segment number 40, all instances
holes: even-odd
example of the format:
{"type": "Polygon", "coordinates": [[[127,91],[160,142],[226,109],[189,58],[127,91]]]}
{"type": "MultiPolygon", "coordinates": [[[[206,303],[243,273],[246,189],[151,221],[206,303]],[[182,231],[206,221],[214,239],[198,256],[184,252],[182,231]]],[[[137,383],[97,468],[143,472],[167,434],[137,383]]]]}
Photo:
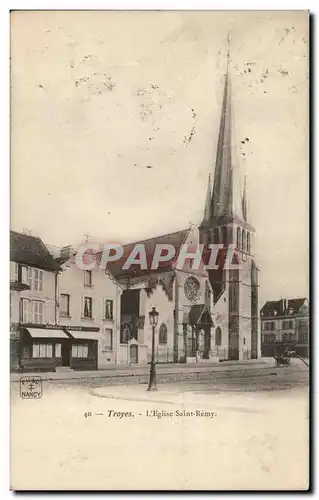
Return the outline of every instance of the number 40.
{"type": "Polygon", "coordinates": [[[86,412],[85,414],[84,412],[84,417],[87,418],[92,416],[92,413],[90,412],[86,412]]]}

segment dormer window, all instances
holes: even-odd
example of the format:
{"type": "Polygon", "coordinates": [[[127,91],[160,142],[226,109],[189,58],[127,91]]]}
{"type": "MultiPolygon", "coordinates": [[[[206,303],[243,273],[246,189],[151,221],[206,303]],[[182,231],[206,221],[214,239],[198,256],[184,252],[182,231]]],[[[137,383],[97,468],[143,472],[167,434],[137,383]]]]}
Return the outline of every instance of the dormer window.
{"type": "Polygon", "coordinates": [[[85,270],[84,273],[84,285],[87,286],[92,286],[92,271],[88,270],[85,270]]]}

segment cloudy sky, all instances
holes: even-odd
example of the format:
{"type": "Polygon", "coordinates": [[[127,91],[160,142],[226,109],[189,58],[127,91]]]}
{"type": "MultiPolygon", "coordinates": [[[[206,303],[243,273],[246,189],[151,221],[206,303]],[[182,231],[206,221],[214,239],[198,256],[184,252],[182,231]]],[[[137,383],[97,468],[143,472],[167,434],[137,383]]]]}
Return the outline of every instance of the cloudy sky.
{"type": "Polygon", "coordinates": [[[46,242],[57,245],[76,244],[84,240],[84,234],[110,241],[128,242],[181,229],[200,222],[203,214],[208,174],[213,174],[221,104],[227,33],[231,32],[231,68],[237,151],[242,172],[247,174],[249,217],[256,230],[255,247],[256,260],[260,267],[261,300],[308,295],[308,113],[307,91],[308,14],[303,12],[52,12],[13,12],[11,22],[11,126],[11,228],[17,230],[29,228],[46,242]],[[249,137],[243,146],[240,140],[249,137]]]}

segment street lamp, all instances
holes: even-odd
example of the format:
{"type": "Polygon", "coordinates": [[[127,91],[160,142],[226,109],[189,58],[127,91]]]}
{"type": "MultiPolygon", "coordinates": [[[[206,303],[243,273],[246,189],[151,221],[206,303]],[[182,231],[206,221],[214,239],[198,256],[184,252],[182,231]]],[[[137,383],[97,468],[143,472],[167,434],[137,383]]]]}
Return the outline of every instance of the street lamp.
{"type": "Polygon", "coordinates": [[[156,390],[156,379],[155,358],[155,328],[158,322],[159,313],[157,312],[155,307],[152,307],[152,309],[149,313],[149,318],[150,324],[152,327],[152,354],[150,366],[150,375],[149,382],[148,391],[152,391],[156,390]]]}

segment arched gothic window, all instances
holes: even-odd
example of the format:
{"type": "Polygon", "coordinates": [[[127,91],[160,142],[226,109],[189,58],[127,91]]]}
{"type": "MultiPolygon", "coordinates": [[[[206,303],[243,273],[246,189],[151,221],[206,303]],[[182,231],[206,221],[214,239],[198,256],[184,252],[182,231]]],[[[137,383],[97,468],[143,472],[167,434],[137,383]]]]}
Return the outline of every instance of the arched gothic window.
{"type": "Polygon", "coordinates": [[[216,346],[220,346],[221,345],[222,335],[221,329],[219,326],[216,328],[215,337],[215,344],[216,346]]]}
{"type": "Polygon", "coordinates": [[[241,247],[241,231],[239,227],[237,229],[237,249],[240,249],[241,247]]]}
{"type": "Polygon", "coordinates": [[[160,326],[159,331],[159,344],[167,344],[167,329],[166,324],[162,323],[160,326]]]}
{"type": "Polygon", "coordinates": [[[218,227],[214,229],[214,243],[217,244],[219,243],[219,229],[218,227]]]}
{"type": "Polygon", "coordinates": [[[250,253],[251,251],[250,235],[249,231],[248,233],[247,231],[247,252],[250,253]]]}
{"type": "Polygon", "coordinates": [[[242,233],[242,250],[245,251],[246,251],[246,232],[243,228],[242,233]]]}
{"type": "Polygon", "coordinates": [[[227,245],[228,241],[227,234],[227,227],[225,226],[224,225],[221,229],[221,242],[223,245],[227,245]]]}

